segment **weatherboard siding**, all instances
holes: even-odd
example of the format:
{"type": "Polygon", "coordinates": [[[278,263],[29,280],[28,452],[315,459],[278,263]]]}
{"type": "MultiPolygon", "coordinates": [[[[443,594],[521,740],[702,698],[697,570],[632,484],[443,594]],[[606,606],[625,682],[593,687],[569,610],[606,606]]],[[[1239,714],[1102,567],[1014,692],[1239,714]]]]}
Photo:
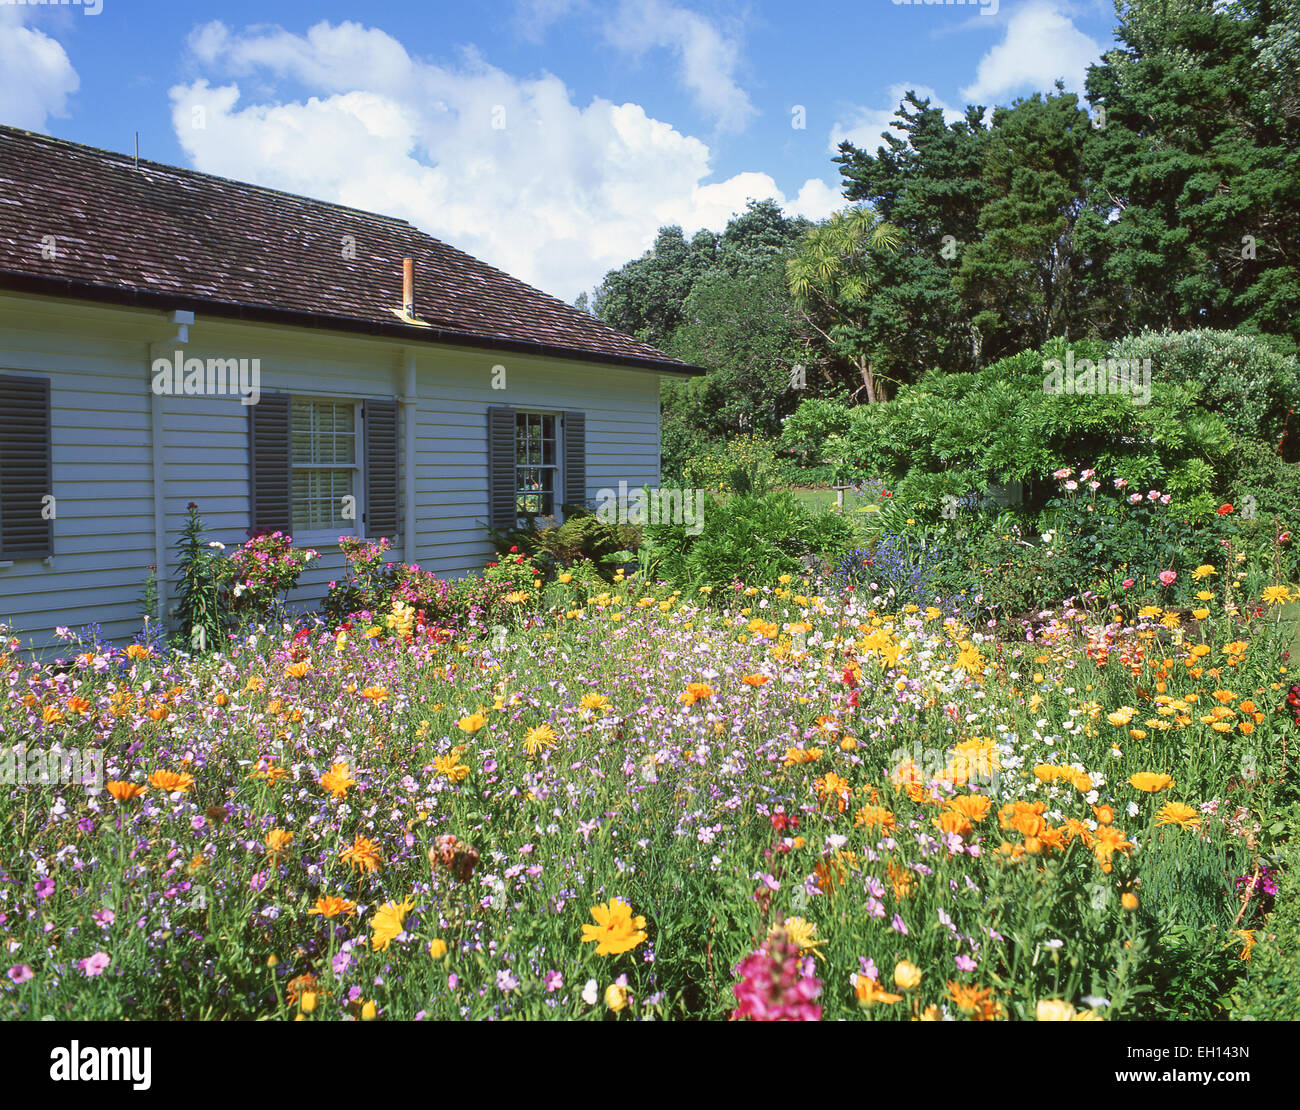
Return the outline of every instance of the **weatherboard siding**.
{"type": "MultiPolygon", "coordinates": [[[[345,399],[404,397],[404,352],[413,351],[416,367],[416,558],[426,569],[451,578],[482,567],[494,550],[487,536],[487,407],[502,404],[553,412],[580,410],[587,414],[587,496],[593,500],[601,488],[657,483],[659,476],[659,378],[655,372],[484,350],[395,343],[319,331],[212,319],[199,314],[183,349],[185,357],[259,359],[262,390],[345,399]],[[492,389],[494,366],[505,366],[506,389],[492,389]]],[[[155,551],[152,357],[172,357],[176,329],[161,312],[92,305],[0,292],[0,372],[37,374],[51,379],[55,556],[51,565],[27,559],[0,568],[0,622],[8,622],[26,646],[50,647],[53,627],[98,624],[109,641],[124,643],[140,628],[139,600],[155,551]]],[[[176,550],[188,503],[197,502],[210,539],[233,547],[246,540],[249,523],[248,409],[237,397],[160,396],[165,573],[169,584],[175,572],[176,550]]],[[[318,603],[344,566],[336,543],[314,542],[323,557],[305,572],[289,601],[306,607],[318,603]]],[[[405,504],[406,421],[399,418],[399,502],[405,504]]],[[[394,545],[400,559],[405,536],[394,545]]]]}

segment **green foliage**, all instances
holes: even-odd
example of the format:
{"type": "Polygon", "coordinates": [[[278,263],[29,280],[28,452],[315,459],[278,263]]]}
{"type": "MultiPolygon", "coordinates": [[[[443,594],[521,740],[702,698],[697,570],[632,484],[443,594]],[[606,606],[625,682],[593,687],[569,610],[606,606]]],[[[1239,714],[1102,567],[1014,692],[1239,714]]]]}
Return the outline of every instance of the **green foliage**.
{"type": "Polygon", "coordinates": [[[553,575],[557,568],[569,568],[580,562],[601,563],[616,552],[625,551],[635,552],[641,546],[641,527],[635,524],[608,522],[588,509],[570,511],[563,524],[491,532],[498,549],[535,558],[546,576],[553,575]]]}
{"type": "Polygon", "coordinates": [[[196,504],[192,502],[187,505],[187,513],[178,543],[177,593],[178,599],[177,612],[181,630],[180,638],[183,645],[200,651],[216,646],[223,631],[227,614],[222,600],[220,556],[203,538],[204,526],[196,504]]]}
{"type": "Polygon", "coordinates": [[[431,573],[390,558],[391,543],[387,538],[371,541],[341,536],[340,547],[347,565],[343,576],[331,584],[322,607],[328,619],[337,623],[359,614],[367,614],[373,619],[388,615],[397,601],[423,613],[427,623],[432,624],[450,619],[449,585],[431,573]]]}
{"type": "Polygon", "coordinates": [[[1300,821],[1293,817],[1290,824],[1290,838],[1282,854],[1281,871],[1272,911],[1254,933],[1257,943],[1249,951],[1245,980],[1231,1016],[1237,1020],[1259,1020],[1292,1021],[1300,1020],[1300,821]]]}
{"type": "Polygon", "coordinates": [[[681,525],[648,527],[645,535],[655,554],[660,557],[663,576],[676,583],[724,589],[739,581],[752,584],[770,583],[782,574],[797,574],[806,568],[801,560],[809,559],[818,564],[834,564],[855,543],[852,527],[838,514],[809,512],[788,490],[759,495],[752,493],[737,494],[724,501],[710,498],[705,507],[703,531],[693,536],[681,525]]]}
{"type": "Polygon", "coordinates": [[[850,407],[836,398],[810,398],[799,405],[781,427],[780,446],[784,450],[792,453],[806,464],[820,465],[825,462],[823,453],[825,444],[830,437],[847,433],[850,422],[850,407]]]}
{"type": "Polygon", "coordinates": [[[1116,341],[1109,350],[1110,357],[1150,360],[1153,379],[1199,385],[1198,403],[1218,416],[1234,436],[1267,442],[1281,449],[1288,462],[1300,458],[1300,434],[1291,434],[1289,417],[1300,404],[1300,359],[1279,352],[1274,345],[1261,336],[1204,329],[1182,332],[1148,331],[1116,341]]]}
{"type": "Polygon", "coordinates": [[[757,436],[737,436],[705,454],[688,459],[683,466],[683,483],[689,488],[701,488],[713,493],[748,492],[762,493],[771,488],[778,471],[775,458],[773,441],[757,436]]]}

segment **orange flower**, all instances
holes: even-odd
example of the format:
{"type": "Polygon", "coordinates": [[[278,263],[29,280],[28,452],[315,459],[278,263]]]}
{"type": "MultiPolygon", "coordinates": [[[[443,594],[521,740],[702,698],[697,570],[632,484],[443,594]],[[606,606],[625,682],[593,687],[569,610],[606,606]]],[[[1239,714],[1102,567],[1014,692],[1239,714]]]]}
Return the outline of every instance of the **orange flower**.
{"type": "Polygon", "coordinates": [[[845,811],[851,788],[849,782],[833,772],[828,772],[822,778],[815,780],[814,784],[817,795],[823,801],[833,798],[837,801],[839,813],[845,811]]]}
{"type": "Polygon", "coordinates": [[[147,659],[152,653],[150,648],[144,645],[136,644],[132,644],[127,647],[126,652],[127,657],[132,660],[147,659]]]}
{"type": "Polygon", "coordinates": [[[972,823],[977,823],[983,820],[992,806],[992,800],[987,796],[967,794],[955,797],[947,803],[949,808],[961,814],[972,823]]]}
{"type": "Polygon", "coordinates": [[[118,780],[105,782],[105,787],[111,796],[119,802],[129,801],[148,791],[146,786],[118,780]]]}
{"type": "Polygon", "coordinates": [[[154,722],[159,722],[168,716],[170,712],[166,705],[159,705],[146,711],[144,715],[154,722]]]}
{"type": "Polygon", "coordinates": [[[277,859],[285,853],[294,838],[292,833],[280,828],[274,828],[267,832],[264,841],[269,859],[277,859]]]}
{"type": "Polygon", "coordinates": [[[706,700],[712,698],[716,693],[715,689],[706,683],[690,683],[684,692],[679,696],[679,700],[686,706],[692,705],[699,700],[706,700]]]}
{"type": "Polygon", "coordinates": [[[742,676],[741,680],[743,683],[752,687],[759,687],[768,683],[770,680],[769,676],[758,674],[747,674],[742,676]]]}
{"type": "Polygon", "coordinates": [[[311,665],[309,661],[303,661],[291,664],[286,669],[286,676],[291,678],[302,679],[311,669],[311,665]]]}
{"type": "Polygon", "coordinates": [[[884,831],[895,828],[895,815],[884,807],[876,805],[868,805],[859,809],[855,815],[854,824],[870,830],[878,826],[884,831]]]}
{"type": "Polygon", "coordinates": [[[941,832],[963,836],[972,831],[973,826],[967,817],[959,811],[952,809],[946,809],[939,816],[933,819],[933,823],[941,832]]]}
{"type": "Polygon", "coordinates": [[[879,982],[864,975],[858,974],[854,986],[855,994],[860,1005],[869,1006],[879,1003],[892,1005],[902,1000],[902,995],[891,993],[884,990],[879,982]]]}
{"type": "Polygon", "coordinates": [[[357,835],[352,846],[341,854],[341,860],[366,873],[377,871],[380,866],[380,855],[379,846],[375,841],[357,835]]]}
{"type": "Polygon", "coordinates": [[[380,686],[365,687],[362,691],[362,697],[373,701],[378,704],[388,699],[389,695],[389,691],[384,687],[380,686]]]}
{"type": "Polygon", "coordinates": [[[165,792],[187,792],[194,786],[194,777],[188,773],[178,773],[162,770],[153,773],[149,778],[149,783],[154,787],[165,792]]]}
{"type": "Polygon", "coordinates": [[[354,915],[356,908],[356,904],[346,899],[335,896],[320,896],[311,908],[307,911],[309,915],[318,915],[330,918],[341,915],[354,915]]]}
{"type": "Polygon", "coordinates": [[[356,785],[356,780],[351,777],[350,767],[347,762],[340,762],[332,765],[329,771],[322,775],[318,783],[337,800],[345,797],[349,787],[356,785]]]}
{"type": "Polygon", "coordinates": [[[85,699],[78,696],[73,696],[68,699],[67,704],[67,710],[75,715],[82,715],[88,711],[91,707],[91,703],[85,699]]]}

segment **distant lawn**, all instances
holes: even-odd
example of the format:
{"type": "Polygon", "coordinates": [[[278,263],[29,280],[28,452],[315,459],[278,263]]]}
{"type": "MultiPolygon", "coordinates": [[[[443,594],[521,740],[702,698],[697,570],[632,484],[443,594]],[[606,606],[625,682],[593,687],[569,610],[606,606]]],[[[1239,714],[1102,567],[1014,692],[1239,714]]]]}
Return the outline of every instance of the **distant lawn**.
{"type": "Polygon", "coordinates": [[[811,509],[833,509],[836,502],[836,490],[829,488],[818,488],[808,489],[792,488],[790,492],[794,495],[795,499],[811,509]]]}

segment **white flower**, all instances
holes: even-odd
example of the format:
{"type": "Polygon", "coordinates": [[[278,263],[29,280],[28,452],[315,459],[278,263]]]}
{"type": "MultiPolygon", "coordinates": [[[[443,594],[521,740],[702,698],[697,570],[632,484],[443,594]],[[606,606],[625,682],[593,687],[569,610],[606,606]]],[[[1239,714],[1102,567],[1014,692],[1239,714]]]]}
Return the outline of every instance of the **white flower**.
{"type": "Polygon", "coordinates": [[[596,979],[589,979],[582,992],[581,996],[584,1002],[588,1005],[595,1005],[598,998],[598,985],[596,979]]]}
{"type": "Polygon", "coordinates": [[[1133,802],[1129,802],[1126,810],[1128,817],[1136,817],[1140,811],[1138,805],[1133,802]]]}
{"type": "Polygon", "coordinates": [[[208,546],[211,548],[225,551],[225,545],[221,541],[209,541],[208,546]]]}

